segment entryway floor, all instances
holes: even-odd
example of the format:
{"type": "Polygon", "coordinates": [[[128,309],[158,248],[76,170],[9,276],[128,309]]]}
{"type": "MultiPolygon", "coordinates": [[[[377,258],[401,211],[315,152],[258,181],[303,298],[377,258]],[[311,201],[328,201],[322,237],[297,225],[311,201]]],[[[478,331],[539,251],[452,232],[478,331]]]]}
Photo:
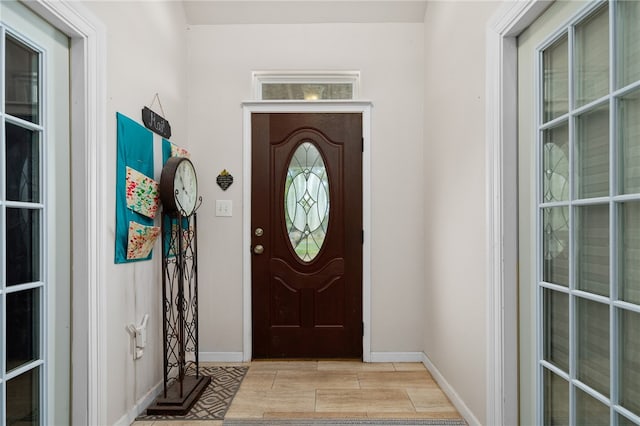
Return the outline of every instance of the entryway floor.
{"type": "MultiPolygon", "coordinates": [[[[342,361],[326,360],[296,361],[254,361],[250,363],[232,365],[249,365],[249,369],[225,417],[227,419],[379,419],[461,419],[460,415],[426,369],[421,363],[364,363],[356,361],[342,361]]],[[[223,421],[156,421],[135,421],[132,426],[221,426],[223,421]]],[[[231,365],[215,363],[202,363],[202,365],[231,365]]]]}

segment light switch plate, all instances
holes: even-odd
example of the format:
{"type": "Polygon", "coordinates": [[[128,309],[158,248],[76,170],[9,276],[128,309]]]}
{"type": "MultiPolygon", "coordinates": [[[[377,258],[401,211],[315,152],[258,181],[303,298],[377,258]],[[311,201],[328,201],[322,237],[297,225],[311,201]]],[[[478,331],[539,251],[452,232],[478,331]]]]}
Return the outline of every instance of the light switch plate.
{"type": "Polygon", "coordinates": [[[231,217],[232,215],[232,201],[230,200],[216,200],[216,216],[227,217],[231,217]]]}

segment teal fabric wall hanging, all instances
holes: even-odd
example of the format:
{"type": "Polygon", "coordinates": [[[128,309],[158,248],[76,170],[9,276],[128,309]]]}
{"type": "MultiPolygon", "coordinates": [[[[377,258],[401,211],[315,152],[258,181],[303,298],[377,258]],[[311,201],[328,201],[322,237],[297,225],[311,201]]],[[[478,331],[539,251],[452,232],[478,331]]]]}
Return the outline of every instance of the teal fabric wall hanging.
{"type": "Polygon", "coordinates": [[[117,124],[117,154],[116,177],[116,224],[115,247],[115,263],[124,263],[150,259],[152,255],[151,251],[145,258],[132,259],[127,257],[128,249],[132,248],[129,242],[130,227],[135,232],[139,232],[141,239],[150,239],[154,232],[152,228],[154,224],[154,219],[139,213],[127,207],[127,166],[153,180],[154,174],[153,137],[152,132],[136,122],[122,114],[116,112],[117,124]]]}

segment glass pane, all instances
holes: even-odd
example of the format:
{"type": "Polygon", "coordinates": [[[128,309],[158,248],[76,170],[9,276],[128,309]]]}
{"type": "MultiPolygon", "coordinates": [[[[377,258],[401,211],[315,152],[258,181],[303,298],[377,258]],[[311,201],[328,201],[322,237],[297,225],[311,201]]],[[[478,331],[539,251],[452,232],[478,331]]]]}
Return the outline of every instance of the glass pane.
{"type": "Polygon", "coordinates": [[[577,133],[576,144],[576,171],[577,193],[579,198],[586,198],[602,196],[607,196],[609,191],[609,106],[604,106],[576,117],[576,129],[577,133]]]}
{"type": "Polygon", "coordinates": [[[7,218],[6,221],[6,262],[7,286],[24,283],[35,282],[40,280],[40,226],[39,211],[30,209],[21,209],[7,208],[6,213],[7,218]]]}
{"type": "Polygon", "coordinates": [[[585,426],[606,426],[610,425],[610,411],[608,407],[578,388],[576,388],[576,425],[585,426]]]}
{"type": "Polygon", "coordinates": [[[544,369],[544,424],[550,426],[554,425],[563,426],[569,424],[569,383],[549,370],[544,369]]]}
{"type": "Polygon", "coordinates": [[[8,36],[6,39],[6,67],[5,74],[6,112],[9,114],[37,124],[39,120],[38,112],[39,108],[38,90],[39,80],[38,53],[13,38],[8,36]]]}
{"type": "Polygon", "coordinates": [[[7,164],[6,177],[7,181],[6,196],[8,200],[30,202],[39,202],[39,177],[40,173],[39,168],[40,159],[39,146],[39,133],[14,125],[10,123],[6,123],[6,152],[7,164]]]}
{"type": "Polygon", "coordinates": [[[568,112],[568,40],[566,33],[557,41],[552,45],[543,51],[543,71],[544,75],[543,88],[543,114],[545,123],[568,112]]]}
{"type": "Polygon", "coordinates": [[[640,314],[622,309],[620,317],[620,366],[619,368],[620,374],[619,378],[620,382],[620,405],[621,405],[636,415],[640,416],[640,314]]]}
{"type": "Polygon", "coordinates": [[[619,232],[620,248],[619,260],[620,264],[619,283],[620,289],[619,293],[622,300],[633,303],[640,304],[640,260],[640,219],[640,203],[636,202],[620,203],[620,228],[619,232]]]}
{"type": "Polygon", "coordinates": [[[577,107],[606,95],[609,91],[609,36],[608,7],[601,8],[575,27],[575,86],[577,107]]]}
{"type": "Polygon", "coordinates": [[[609,204],[576,207],[575,224],[576,244],[575,248],[576,258],[576,288],[605,296],[609,296],[609,204]]]}
{"type": "Polygon", "coordinates": [[[543,202],[565,201],[569,199],[569,162],[568,124],[566,123],[558,127],[550,129],[544,131],[543,158],[543,202]]]}
{"type": "Polygon", "coordinates": [[[622,194],[636,193],[640,191],[640,91],[635,91],[619,100],[618,107],[620,126],[618,130],[620,143],[620,154],[621,174],[620,190],[622,194]]]}
{"type": "Polygon", "coordinates": [[[605,396],[609,397],[609,371],[610,367],[609,360],[609,306],[578,297],[576,299],[577,319],[577,378],[605,396]]]}
{"type": "Polygon", "coordinates": [[[544,309],[544,359],[553,364],[567,373],[569,373],[569,298],[567,294],[548,289],[544,289],[544,309]]]}
{"type": "Polygon", "coordinates": [[[310,142],[304,142],[296,150],[288,167],[284,193],[285,221],[290,241],[295,252],[302,261],[311,262],[318,254],[325,240],[329,217],[329,183],[324,162],[320,153],[314,144],[310,142]]]}
{"type": "Polygon", "coordinates": [[[262,83],[262,100],[304,100],[339,99],[353,99],[353,85],[350,83],[262,83]]]}
{"type": "Polygon", "coordinates": [[[8,381],[6,386],[7,398],[6,411],[7,409],[7,425],[23,426],[40,424],[39,400],[40,388],[40,368],[36,367],[8,381]]]}
{"type": "Polygon", "coordinates": [[[622,87],[640,79],[640,24],[640,2],[636,1],[621,1],[616,3],[617,8],[618,40],[618,52],[617,56],[618,60],[618,87],[622,87]]]}
{"type": "Polygon", "coordinates": [[[618,426],[636,426],[639,424],[632,421],[620,414],[617,414],[617,416],[618,426]]]}
{"type": "Polygon", "coordinates": [[[39,355],[39,289],[31,289],[12,293],[8,293],[6,297],[7,347],[6,346],[7,366],[7,370],[11,370],[31,361],[38,359],[39,355]]]}
{"type": "Polygon", "coordinates": [[[547,282],[567,286],[569,285],[569,212],[568,207],[555,207],[543,209],[543,236],[543,280],[547,282]]]}

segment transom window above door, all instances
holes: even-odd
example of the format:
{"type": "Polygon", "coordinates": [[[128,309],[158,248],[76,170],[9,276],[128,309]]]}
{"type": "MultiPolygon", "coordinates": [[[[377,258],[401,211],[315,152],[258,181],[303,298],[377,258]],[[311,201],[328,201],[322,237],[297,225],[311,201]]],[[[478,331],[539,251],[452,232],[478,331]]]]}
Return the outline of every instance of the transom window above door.
{"type": "Polygon", "coordinates": [[[308,101],[327,100],[352,100],[358,98],[360,74],[358,71],[346,71],[342,72],[253,72],[254,97],[259,100],[304,100],[308,101]]]}

